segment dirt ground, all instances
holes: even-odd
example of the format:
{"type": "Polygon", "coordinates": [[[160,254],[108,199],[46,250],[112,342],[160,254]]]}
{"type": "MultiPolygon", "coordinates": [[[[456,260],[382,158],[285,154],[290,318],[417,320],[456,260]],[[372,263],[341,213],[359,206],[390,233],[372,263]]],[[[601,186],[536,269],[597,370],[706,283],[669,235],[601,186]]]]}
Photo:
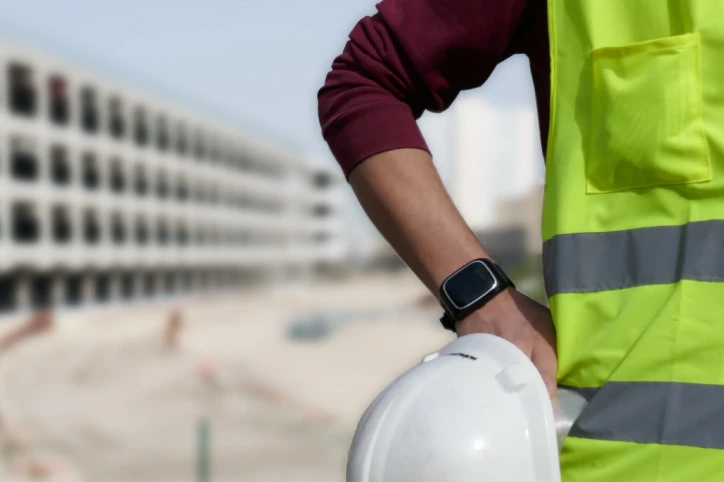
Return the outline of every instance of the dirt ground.
{"type": "Polygon", "coordinates": [[[159,303],[143,307],[111,307],[93,311],[56,314],[56,329],[0,355],[0,480],[167,482],[196,480],[197,429],[201,420],[208,419],[211,429],[211,481],[320,482],[344,480],[345,456],[357,421],[367,404],[395,377],[452,339],[437,324],[438,308],[419,303],[425,289],[410,274],[369,276],[332,284],[274,287],[203,299],[159,303]],[[312,318],[326,312],[333,328],[318,338],[290,337],[290,322],[312,318]],[[164,324],[173,308],[181,309],[183,324],[177,349],[169,350],[163,344],[164,324]],[[50,475],[32,472],[32,461],[53,467],[50,475]]]}

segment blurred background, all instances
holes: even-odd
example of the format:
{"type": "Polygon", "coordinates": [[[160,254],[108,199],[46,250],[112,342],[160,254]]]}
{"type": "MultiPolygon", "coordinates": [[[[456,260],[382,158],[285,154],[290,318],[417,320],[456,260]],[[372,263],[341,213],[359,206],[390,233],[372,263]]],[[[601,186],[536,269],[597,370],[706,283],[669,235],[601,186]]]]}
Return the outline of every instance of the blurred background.
{"type": "MultiPolygon", "coordinates": [[[[369,223],[322,140],[316,114],[316,93],[357,20],[376,11],[372,0],[244,1],[145,1],[37,0],[0,3],[0,481],[343,481],[346,452],[359,417],[371,400],[395,377],[452,339],[439,325],[440,308],[369,223]]],[[[500,65],[483,88],[462,95],[445,114],[425,114],[420,123],[447,188],[470,225],[525,292],[542,301],[540,221],[544,172],[533,90],[527,60],[519,55],[500,65]]]]}

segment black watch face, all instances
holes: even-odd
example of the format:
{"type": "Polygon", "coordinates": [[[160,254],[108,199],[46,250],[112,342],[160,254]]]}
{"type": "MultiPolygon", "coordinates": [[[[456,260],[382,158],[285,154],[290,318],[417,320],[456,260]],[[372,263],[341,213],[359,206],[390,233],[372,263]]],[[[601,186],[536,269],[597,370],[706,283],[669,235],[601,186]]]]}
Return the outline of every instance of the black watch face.
{"type": "Polygon", "coordinates": [[[447,297],[456,309],[464,309],[477,301],[492,291],[497,285],[497,281],[490,270],[483,262],[476,261],[463,268],[448,279],[443,288],[447,297]]]}

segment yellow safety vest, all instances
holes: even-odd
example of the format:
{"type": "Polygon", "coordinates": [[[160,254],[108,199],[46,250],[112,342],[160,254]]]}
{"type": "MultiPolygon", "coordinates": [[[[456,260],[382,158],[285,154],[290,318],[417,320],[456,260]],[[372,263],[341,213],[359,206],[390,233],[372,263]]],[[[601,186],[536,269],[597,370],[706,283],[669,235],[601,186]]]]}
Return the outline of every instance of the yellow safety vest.
{"type": "Polygon", "coordinates": [[[548,0],[552,69],[551,124],[547,153],[547,175],[543,225],[546,286],[558,334],[559,383],[579,389],[590,401],[566,443],[561,457],[564,482],[724,482],[724,0],[548,0]]]}

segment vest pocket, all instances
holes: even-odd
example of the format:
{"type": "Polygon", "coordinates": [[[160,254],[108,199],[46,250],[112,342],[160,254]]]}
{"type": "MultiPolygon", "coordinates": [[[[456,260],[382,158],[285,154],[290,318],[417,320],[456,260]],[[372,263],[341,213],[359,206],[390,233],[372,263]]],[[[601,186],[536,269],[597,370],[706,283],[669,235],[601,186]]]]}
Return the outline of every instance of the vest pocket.
{"type": "Polygon", "coordinates": [[[591,133],[586,160],[587,193],[603,193],[655,186],[704,182],[711,180],[708,147],[703,128],[700,68],[700,35],[696,33],[660,39],[621,47],[598,48],[592,51],[593,81],[591,105],[591,133]]]}

